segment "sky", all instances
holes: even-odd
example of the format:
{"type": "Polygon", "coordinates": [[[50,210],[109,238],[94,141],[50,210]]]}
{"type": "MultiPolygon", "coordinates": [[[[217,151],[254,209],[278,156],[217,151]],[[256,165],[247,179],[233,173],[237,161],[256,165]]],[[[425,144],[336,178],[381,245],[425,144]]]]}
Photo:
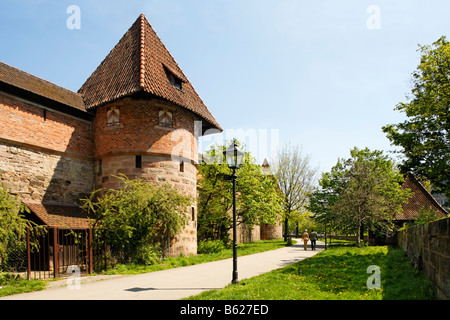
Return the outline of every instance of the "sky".
{"type": "Polygon", "coordinates": [[[419,63],[418,44],[429,45],[444,35],[450,35],[450,1],[446,0],[331,0],[304,1],[300,0],[138,0],[116,1],[47,0],[20,1],[2,0],[0,6],[0,61],[76,92],[140,15],[144,14],[224,131],[200,139],[200,147],[204,150],[214,143],[223,143],[235,137],[242,141],[260,164],[266,158],[271,159],[279,147],[288,143],[301,146],[303,154],[310,157],[310,164],[321,172],[330,171],[339,158],[348,158],[353,147],[381,150],[388,154],[395,149],[382,131],[382,126],[404,121],[406,117],[394,108],[400,102],[406,102],[411,89],[411,75],[419,63]]]}

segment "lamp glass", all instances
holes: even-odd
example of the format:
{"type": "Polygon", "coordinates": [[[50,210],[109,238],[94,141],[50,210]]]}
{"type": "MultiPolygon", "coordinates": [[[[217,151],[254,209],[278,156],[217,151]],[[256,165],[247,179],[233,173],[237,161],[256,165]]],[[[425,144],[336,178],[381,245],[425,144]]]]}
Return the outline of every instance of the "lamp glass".
{"type": "Polygon", "coordinates": [[[237,147],[236,142],[232,143],[228,149],[224,151],[224,153],[228,167],[232,169],[239,169],[242,164],[243,164],[245,154],[237,147]]]}

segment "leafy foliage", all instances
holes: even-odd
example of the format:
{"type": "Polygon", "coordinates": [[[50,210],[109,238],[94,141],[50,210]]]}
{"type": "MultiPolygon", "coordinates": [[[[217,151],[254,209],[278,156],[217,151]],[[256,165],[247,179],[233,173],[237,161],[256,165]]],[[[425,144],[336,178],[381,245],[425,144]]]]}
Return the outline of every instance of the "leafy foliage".
{"type": "Polygon", "coordinates": [[[141,180],[130,180],[124,176],[118,176],[124,186],[118,190],[100,190],[92,192],[89,198],[85,199],[83,207],[95,220],[93,228],[96,232],[106,238],[111,246],[113,253],[120,261],[127,262],[128,260],[147,263],[154,261],[155,251],[162,255],[164,248],[164,243],[181,231],[187,221],[186,208],[193,203],[193,199],[180,193],[170,184],[158,185],[151,184],[141,180]]]}
{"type": "MultiPolygon", "coordinates": [[[[199,178],[197,184],[199,193],[198,202],[198,240],[213,239],[219,239],[228,242],[228,232],[232,227],[232,217],[230,213],[233,202],[232,182],[225,180],[225,175],[232,175],[232,170],[228,168],[223,155],[226,146],[212,146],[204,156],[206,163],[199,165],[199,178]]],[[[276,224],[278,214],[281,212],[280,198],[276,188],[276,183],[272,177],[263,174],[259,165],[255,164],[249,152],[245,152],[245,162],[238,171],[237,186],[237,209],[238,223],[245,223],[250,227],[261,224],[276,224]]]]}
{"type": "Polygon", "coordinates": [[[413,88],[408,102],[398,104],[395,109],[404,113],[408,118],[402,123],[384,126],[383,130],[393,144],[402,148],[405,159],[401,167],[404,173],[411,172],[416,175],[428,178],[437,192],[442,192],[450,199],[450,188],[448,182],[450,178],[450,140],[449,136],[450,122],[450,45],[445,36],[434,42],[431,46],[427,45],[419,46],[419,50],[422,54],[420,63],[413,75],[413,88]]]}
{"type": "Polygon", "coordinates": [[[217,253],[222,251],[225,250],[225,246],[222,240],[203,240],[198,242],[198,254],[202,254],[217,253]]]}
{"type": "MultiPolygon", "coordinates": [[[[392,161],[380,151],[372,151],[366,149],[353,148],[349,159],[339,159],[337,164],[332,168],[331,172],[324,173],[320,182],[323,191],[315,195],[316,200],[330,194],[329,200],[330,206],[328,211],[333,213],[326,218],[343,228],[357,233],[358,247],[361,224],[372,229],[379,225],[389,230],[395,212],[401,212],[403,203],[407,201],[411,194],[410,190],[401,188],[403,177],[392,161]]],[[[314,210],[319,209],[317,201],[314,210]]]]}
{"type": "Polygon", "coordinates": [[[31,232],[37,232],[38,227],[30,221],[25,219],[22,214],[28,209],[20,201],[10,194],[8,192],[6,188],[0,184],[0,269],[6,270],[12,267],[10,259],[17,253],[19,254],[25,250],[26,250],[26,229],[30,228],[31,232]]]}

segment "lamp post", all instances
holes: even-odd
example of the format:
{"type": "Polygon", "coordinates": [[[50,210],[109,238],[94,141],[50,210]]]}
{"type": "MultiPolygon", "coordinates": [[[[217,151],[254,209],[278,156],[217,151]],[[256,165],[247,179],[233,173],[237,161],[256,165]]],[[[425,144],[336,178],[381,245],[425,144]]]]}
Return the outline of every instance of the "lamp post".
{"type": "Polygon", "coordinates": [[[227,179],[231,179],[233,184],[233,263],[232,284],[238,284],[237,259],[237,246],[236,223],[236,179],[237,177],[236,172],[244,161],[245,153],[238,149],[235,139],[230,147],[223,152],[224,156],[225,156],[228,167],[233,170],[233,174],[230,176],[226,176],[227,179]]]}
{"type": "Polygon", "coordinates": [[[321,203],[324,210],[325,220],[325,251],[327,248],[327,215],[326,210],[328,206],[328,202],[325,198],[324,200],[320,200],[320,204],[321,203]]]}

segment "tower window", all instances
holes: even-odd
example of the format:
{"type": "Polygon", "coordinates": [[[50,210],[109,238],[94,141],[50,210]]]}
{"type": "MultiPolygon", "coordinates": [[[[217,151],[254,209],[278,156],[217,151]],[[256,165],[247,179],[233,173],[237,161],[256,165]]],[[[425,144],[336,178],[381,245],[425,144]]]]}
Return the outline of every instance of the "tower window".
{"type": "Polygon", "coordinates": [[[118,107],[110,107],[107,111],[107,126],[111,126],[120,125],[120,111],[118,107]]]}
{"type": "Polygon", "coordinates": [[[169,127],[169,128],[173,127],[173,117],[172,112],[171,112],[167,110],[160,110],[159,113],[159,126],[165,127],[169,127]]]}
{"type": "Polygon", "coordinates": [[[180,172],[184,172],[184,168],[185,170],[184,166],[184,162],[182,162],[184,161],[180,162],[180,172]]]}
{"type": "Polygon", "coordinates": [[[135,167],[138,168],[142,168],[142,156],[140,155],[136,155],[135,160],[135,167]]]}
{"type": "Polygon", "coordinates": [[[100,160],[102,159],[98,160],[98,174],[101,174],[102,172],[102,160],[100,160]]]}
{"type": "Polygon", "coordinates": [[[167,77],[170,83],[177,89],[181,91],[182,89],[182,84],[183,80],[172,73],[168,68],[164,67],[167,77]]]}
{"type": "Polygon", "coordinates": [[[195,208],[193,207],[191,207],[192,221],[195,221],[195,208]]]}

